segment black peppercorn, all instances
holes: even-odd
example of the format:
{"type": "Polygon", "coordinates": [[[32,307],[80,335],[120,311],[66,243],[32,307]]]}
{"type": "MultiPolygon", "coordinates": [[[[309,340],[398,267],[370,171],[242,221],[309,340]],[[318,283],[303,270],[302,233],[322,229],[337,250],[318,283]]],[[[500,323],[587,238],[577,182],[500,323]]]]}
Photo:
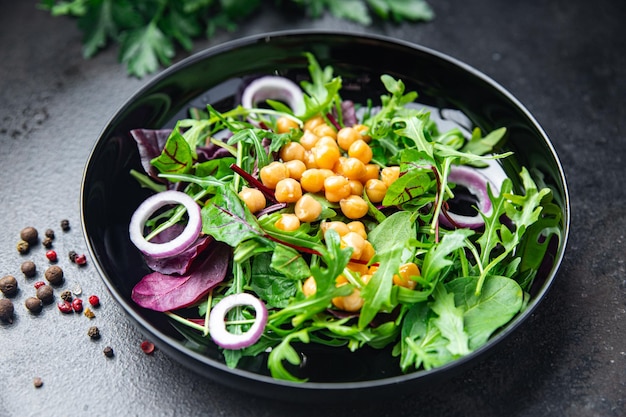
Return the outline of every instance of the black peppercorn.
{"type": "Polygon", "coordinates": [[[63,219],[60,224],[62,230],[64,231],[68,231],[70,229],[70,225],[69,220],[65,219],[63,219]]]}
{"type": "Polygon", "coordinates": [[[77,258],[77,253],[75,251],[71,250],[68,254],[69,259],[71,262],[75,262],[76,256],[77,258]]]}
{"type": "Polygon", "coordinates": [[[54,298],[54,292],[52,287],[48,285],[44,285],[36,289],[36,295],[44,304],[48,304],[52,302],[54,298]]]}
{"type": "Polygon", "coordinates": [[[72,301],[72,294],[70,290],[65,290],[61,292],[60,297],[62,300],[67,301],[72,301]]]}
{"type": "Polygon", "coordinates": [[[110,358],[114,356],[114,354],[113,350],[110,346],[106,346],[103,350],[103,354],[107,357],[110,358]]]}
{"type": "Polygon", "coordinates": [[[44,237],[44,238],[42,241],[42,245],[46,248],[51,248],[53,243],[53,239],[52,239],[48,237],[44,237]]]}
{"type": "Polygon", "coordinates": [[[55,236],[54,230],[50,229],[47,229],[44,234],[47,237],[54,240],[55,236]]]}
{"type": "Polygon", "coordinates": [[[8,299],[0,299],[0,320],[10,323],[14,323],[13,322],[14,307],[12,301],[8,299]]]}
{"type": "Polygon", "coordinates": [[[34,314],[38,314],[42,310],[43,304],[41,300],[39,298],[35,297],[28,297],[25,301],[25,305],[28,310],[32,313],[34,314]]]}
{"type": "Polygon", "coordinates": [[[34,262],[32,261],[24,261],[21,265],[21,270],[24,275],[29,278],[35,276],[36,272],[36,266],[34,262]]]}
{"type": "Polygon", "coordinates": [[[6,275],[0,279],[0,291],[5,295],[9,297],[15,295],[18,290],[18,286],[17,281],[14,276],[10,275],[6,275]]]}
{"type": "Polygon", "coordinates": [[[20,238],[30,244],[34,244],[37,243],[38,239],[38,232],[36,228],[29,226],[21,230],[20,234],[20,238]]]}
{"type": "Polygon", "coordinates": [[[100,337],[100,333],[98,327],[94,326],[91,326],[88,330],[88,336],[92,339],[99,339],[100,337]]]}
{"type": "Polygon", "coordinates": [[[51,284],[56,285],[60,284],[63,280],[63,275],[64,277],[63,271],[60,266],[54,265],[49,267],[48,267],[45,272],[45,277],[51,284]]]}
{"type": "Polygon", "coordinates": [[[28,242],[24,240],[19,240],[16,246],[18,252],[22,254],[25,254],[29,252],[30,246],[28,242]]]}

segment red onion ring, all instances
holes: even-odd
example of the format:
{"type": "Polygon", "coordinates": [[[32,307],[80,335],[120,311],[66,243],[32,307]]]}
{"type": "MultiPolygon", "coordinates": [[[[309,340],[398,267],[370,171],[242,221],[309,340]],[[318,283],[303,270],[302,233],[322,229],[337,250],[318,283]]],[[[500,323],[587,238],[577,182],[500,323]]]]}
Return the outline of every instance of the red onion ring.
{"type": "Polygon", "coordinates": [[[267,321],[268,313],[265,304],[260,300],[254,296],[248,293],[239,293],[227,296],[217,303],[210,312],[209,323],[209,329],[211,337],[216,344],[226,349],[232,349],[232,350],[244,348],[257,342],[263,333],[267,321]],[[256,317],[255,321],[249,330],[242,334],[234,334],[229,332],[226,328],[225,317],[230,310],[239,306],[251,306],[254,308],[256,317]]]}
{"type": "MultiPolygon", "coordinates": [[[[292,81],[286,78],[278,76],[265,76],[252,81],[243,91],[241,102],[242,106],[249,109],[255,108],[259,103],[269,99],[284,101],[292,110],[297,115],[305,112],[303,93],[300,87],[292,81]]],[[[251,122],[256,125],[254,121],[251,122]]]]}
{"type": "Polygon", "coordinates": [[[198,237],[202,228],[201,211],[200,207],[191,196],[179,191],[170,190],[158,193],[146,199],[136,210],[132,215],[129,227],[130,238],[134,245],[144,254],[157,258],[163,258],[177,255],[189,247],[198,237]],[[188,215],[188,222],[184,229],[178,236],[171,240],[163,243],[153,243],[146,240],[143,234],[143,229],[146,222],[152,214],[162,207],[169,204],[181,204],[186,208],[188,215]]]}
{"type": "Polygon", "coordinates": [[[475,229],[484,226],[484,221],[481,213],[488,216],[492,211],[492,205],[487,190],[488,183],[493,195],[499,195],[499,187],[489,178],[481,173],[476,169],[470,167],[453,165],[448,176],[448,182],[463,186],[471,193],[477,197],[477,205],[478,213],[474,216],[469,216],[457,214],[447,210],[447,215],[454,223],[453,225],[444,214],[440,214],[439,221],[447,227],[459,227],[475,229]]]}

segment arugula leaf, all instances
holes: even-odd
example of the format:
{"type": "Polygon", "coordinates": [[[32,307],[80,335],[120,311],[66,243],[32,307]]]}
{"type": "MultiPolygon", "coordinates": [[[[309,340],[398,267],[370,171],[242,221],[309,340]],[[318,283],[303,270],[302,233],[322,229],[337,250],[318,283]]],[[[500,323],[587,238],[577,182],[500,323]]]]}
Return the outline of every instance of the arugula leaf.
{"type": "Polygon", "coordinates": [[[303,95],[305,106],[305,114],[297,116],[305,120],[320,114],[325,115],[329,112],[332,104],[338,99],[339,91],[342,86],[342,81],[341,77],[333,77],[333,71],[332,67],[328,66],[322,69],[314,56],[310,53],[304,53],[309,62],[308,68],[311,76],[311,81],[301,81],[301,88],[308,94],[303,95]]]}
{"type": "Polygon", "coordinates": [[[455,356],[462,356],[469,353],[469,339],[464,330],[463,310],[455,306],[455,293],[451,292],[447,292],[443,284],[439,283],[433,292],[434,300],[430,305],[431,309],[439,316],[433,319],[433,323],[438,327],[441,333],[449,342],[446,346],[449,351],[455,356]]]}

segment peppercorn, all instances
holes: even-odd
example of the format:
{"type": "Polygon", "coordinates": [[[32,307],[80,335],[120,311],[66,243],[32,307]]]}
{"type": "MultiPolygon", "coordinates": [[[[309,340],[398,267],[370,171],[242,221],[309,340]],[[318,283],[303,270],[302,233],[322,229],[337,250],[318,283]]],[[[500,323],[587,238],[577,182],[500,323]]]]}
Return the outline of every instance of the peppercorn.
{"type": "Polygon", "coordinates": [[[30,244],[34,244],[37,243],[38,239],[38,233],[37,229],[31,226],[29,226],[21,230],[20,234],[20,238],[30,244]]]}
{"type": "Polygon", "coordinates": [[[62,300],[71,302],[72,300],[72,294],[70,290],[65,290],[61,292],[60,297],[62,300]]]}
{"type": "Polygon", "coordinates": [[[54,265],[47,268],[44,274],[45,278],[52,284],[57,285],[64,281],[63,280],[64,274],[63,275],[63,270],[58,266],[54,265]]]}
{"type": "Polygon", "coordinates": [[[70,250],[68,254],[69,259],[71,262],[75,262],[75,259],[77,255],[76,251],[70,250]]]}
{"type": "Polygon", "coordinates": [[[44,234],[47,237],[54,240],[55,236],[54,230],[50,229],[47,229],[44,234]]]}
{"type": "Polygon", "coordinates": [[[12,301],[8,299],[0,299],[0,320],[10,323],[13,323],[14,307],[12,301]]]}
{"type": "Polygon", "coordinates": [[[32,313],[34,314],[38,314],[42,310],[43,304],[41,300],[39,298],[35,297],[28,297],[25,301],[25,305],[28,310],[32,313]]]}
{"type": "Polygon", "coordinates": [[[51,262],[56,262],[58,258],[57,255],[56,251],[52,250],[48,250],[45,254],[46,258],[51,262]]]}
{"type": "Polygon", "coordinates": [[[75,312],[79,313],[83,311],[83,303],[81,299],[80,299],[77,298],[72,301],[72,307],[75,312]]]}
{"type": "Polygon", "coordinates": [[[114,356],[114,354],[113,350],[110,346],[106,346],[103,350],[103,354],[107,357],[110,358],[114,356]]]}
{"type": "Polygon", "coordinates": [[[52,239],[48,237],[44,237],[44,238],[42,241],[42,245],[46,248],[50,248],[52,247],[53,239],[52,239]]]}
{"type": "Polygon", "coordinates": [[[63,231],[67,231],[70,229],[70,225],[69,220],[66,219],[62,219],[60,223],[61,228],[63,231]]]}
{"type": "Polygon", "coordinates": [[[6,296],[10,297],[16,294],[18,290],[18,286],[17,281],[14,276],[10,275],[6,275],[0,279],[0,291],[6,296]]]}
{"type": "Polygon", "coordinates": [[[144,340],[141,344],[140,346],[142,350],[145,354],[151,355],[154,352],[155,348],[154,344],[151,342],[147,340],[144,340]]]}
{"type": "Polygon", "coordinates": [[[65,314],[71,313],[73,311],[71,303],[67,301],[60,301],[58,304],[57,302],[57,306],[60,311],[65,314]]]}
{"type": "Polygon", "coordinates": [[[81,266],[86,264],[87,260],[86,261],[86,256],[83,254],[81,254],[76,256],[74,261],[77,265],[81,265],[81,266]]]}
{"type": "Polygon", "coordinates": [[[19,240],[16,246],[18,252],[22,254],[25,254],[29,252],[30,247],[29,243],[24,240],[19,240]]]}
{"type": "Polygon", "coordinates": [[[48,304],[52,302],[54,298],[54,294],[53,289],[51,286],[47,285],[43,285],[38,287],[36,291],[36,297],[40,299],[44,304],[48,304]]]}
{"type": "Polygon", "coordinates": [[[99,339],[100,337],[100,333],[98,327],[94,326],[91,326],[88,330],[87,335],[92,339],[99,339]]]}
{"type": "Polygon", "coordinates": [[[88,300],[91,305],[95,307],[98,307],[100,303],[99,297],[96,295],[92,295],[90,296],[89,296],[88,300]]]}
{"type": "Polygon", "coordinates": [[[33,384],[35,388],[41,388],[43,385],[43,381],[41,377],[35,377],[33,380],[33,384]]]}
{"type": "Polygon", "coordinates": [[[21,265],[20,270],[21,268],[21,271],[25,276],[29,278],[35,276],[36,272],[36,266],[34,262],[32,261],[24,261],[21,265]]]}

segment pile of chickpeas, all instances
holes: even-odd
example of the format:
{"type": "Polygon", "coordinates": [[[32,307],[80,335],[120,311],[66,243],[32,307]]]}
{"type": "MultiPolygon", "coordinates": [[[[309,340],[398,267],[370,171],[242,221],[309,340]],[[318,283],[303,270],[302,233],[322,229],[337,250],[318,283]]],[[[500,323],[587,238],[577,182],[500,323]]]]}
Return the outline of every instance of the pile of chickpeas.
{"type": "MultiPolygon", "coordinates": [[[[364,224],[358,220],[367,215],[369,207],[364,195],[373,203],[382,202],[390,185],[399,177],[399,166],[381,168],[376,164],[371,163],[373,152],[369,145],[371,137],[367,135],[367,127],[362,125],[342,128],[338,130],[328,124],[320,115],[306,121],[302,128],[303,134],[299,142],[289,142],[281,148],[279,153],[280,161],[275,161],[262,168],[259,173],[261,182],[273,191],[277,202],[294,204],[294,213],[283,213],[274,226],[285,231],[293,231],[299,228],[302,222],[315,222],[321,215],[323,208],[317,196],[322,196],[329,202],[338,204],[344,216],[351,221],[347,223],[339,221],[322,222],[321,226],[323,233],[332,228],[340,235],[342,247],[350,247],[354,250],[347,268],[360,273],[361,280],[365,285],[377,267],[367,265],[376,252],[368,240],[364,224]]],[[[266,207],[266,200],[262,192],[254,188],[243,188],[239,195],[254,214],[266,207]]],[[[356,288],[349,296],[333,298],[333,303],[337,308],[347,311],[358,311],[364,302],[356,288]]],[[[400,275],[394,276],[394,283],[413,289],[416,282],[407,277],[420,274],[416,264],[410,263],[400,268],[400,275]]],[[[296,122],[288,118],[282,117],[277,120],[277,133],[286,133],[300,128],[296,122]]],[[[311,277],[303,283],[303,291],[307,296],[315,293],[315,280],[311,277]]],[[[337,286],[349,283],[343,275],[337,278],[337,286]]]]}

